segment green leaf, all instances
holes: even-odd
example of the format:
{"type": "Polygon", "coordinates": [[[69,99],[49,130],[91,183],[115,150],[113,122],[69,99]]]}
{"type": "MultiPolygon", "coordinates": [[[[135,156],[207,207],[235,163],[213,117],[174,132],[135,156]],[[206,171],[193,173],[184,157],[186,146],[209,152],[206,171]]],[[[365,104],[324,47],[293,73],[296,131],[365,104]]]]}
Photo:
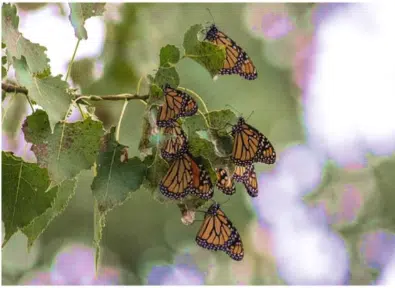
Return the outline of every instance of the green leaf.
{"type": "Polygon", "coordinates": [[[51,130],[50,130],[48,117],[45,111],[41,110],[36,110],[32,115],[28,116],[24,123],[22,127],[26,141],[32,143],[39,143],[43,141],[42,139],[45,139],[51,136],[51,130]]]}
{"type": "Polygon", "coordinates": [[[238,118],[233,111],[229,109],[224,109],[226,110],[218,110],[212,111],[207,114],[205,114],[205,116],[210,124],[210,127],[214,129],[222,130],[229,126],[230,125],[234,125],[237,121],[238,118]]]}
{"type": "Polygon", "coordinates": [[[150,110],[151,106],[155,105],[159,105],[163,104],[164,100],[164,96],[163,91],[160,87],[154,84],[153,83],[150,87],[149,98],[147,102],[147,110],[150,110]]]}
{"type": "Polygon", "coordinates": [[[153,84],[154,82],[154,77],[152,75],[148,74],[147,77],[148,83],[153,84]]]}
{"type": "Polygon", "coordinates": [[[203,26],[199,24],[190,27],[190,29],[185,33],[183,45],[185,50],[185,57],[189,57],[207,69],[213,78],[219,71],[223,66],[225,59],[225,48],[217,46],[211,43],[199,41],[197,36],[199,32],[203,29],[203,26]]]}
{"type": "Polygon", "coordinates": [[[209,159],[212,161],[216,158],[218,158],[218,157],[215,153],[214,147],[213,143],[205,139],[200,137],[199,134],[196,133],[189,137],[189,151],[192,155],[196,157],[201,156],[206,157],[204,158],[209,159]]]}
{"type": "Polygon", "coordinates": [[[105,3],[69,3],[71,13],[70,11],[69,19],[73,27],[74,27],[75,35],[80,40],[88,38],[86,30],[84,26],[85,21],[91,17],[95,16],[99,16],[103,14],[105,10],[105,3]]]}
{"type": "Polygon", "coordinates": [[[71,103],[71,95],[67,93],[68,86],[67,82],[61,80],[61,76],[41,78],[34,77],[28,67],[25,59],[17,60],[14,57],[14,66],[17,78],[19,83],[27,88],[29,92],[29,97],[46,110],[48,114],[51,128],[53,129],[54,125],[65,117],[71,103]]]}
{"type": "Polygon", "coordinates": [[[22,232],[27,236],[28,240],[28,249],[30,249],[34,243],[37,238],[41,235],[51,222],[55,218],[62,213],[68,205],[69,201],[73,197],[75,193],[76,183],[77,183],[76,179],[70,179],[63,182],[49,191],[49,193],[53,193],[57,195],[53,202],[51,207],[48,209],[41,215],[37,217],[26,227],[22,228],[22,232]]]}
{"type": "Polygon", "coordinates": [[[34,218],[41,215],[50,207],[52,202],[56,196],[56,190],[46,191],[49,186],[50,182],[47,169],[41,168],[36,163],[26,163],[20,158],[13,155],[14,153],[2,152],[2,217],[5,227],[5,233],[3,247],[13,234],[18,230],[30,224],[34,218]]]}
{"type": "Polygon", "coordinates": [[[30,73],[39,73],[49,68],[49,60],[46,54],[46,48],[39,45],[31,42],[22,36],[22,35],[18,30],[19,18],[17,15],[17,10],[15,5],[7,4],[3,4],[2,9],[2,42],[6,44],[9,63],[13,63],[13,57],[20,59],[24,56],[26,60],[26,65],[28,66],[30,73]]]}
{"type": "Polygon", "coordinates": [[[226,132],[225,128],[237,121],[236,115],[231,110],[228,109],[224,110],[212,111],[203,115],[198,114],[184,119],[183,128],[187,134],[189,141],[189,149],[193,156],[202,156],[210,160],[211,164],[216,167],[232,167],[229,157],[231,153],[233,145],[233,138],[226,132]],[[206,125],[210,122],[210,126],[206,125]],[[206,117],[207,123],[205,120],[206,117]]]}
{"type": "Polygon", "coordinates": [[[148,168],[146,178],[144,183],[144,187],[152,192],[155,199],[161,202],[166,202],[166,200],[159,191],[159,184],[162,179],[166,174],[169,168],[169,164],[165,160],[159,156],[159,150],[155,149],[154,154],[149,156],[144,159],[144,163],[146,164],[148,168]]]}
{"type": "Polygon", "coordinates": [[[217,110],[209,112],[204,114],[204,118],[200,113],[191,117],[185,118],[183,125],[185,131],[190,135],[196,131],[203,130],[208,130],[209,128],[212,130],[219,130],[219,135],[223,135],[227,134],[226,132],[220,133],[221,131],[225,131],[226,127],[228,127],[236,122],[237,122],[237,117],[234,112],[228,109],[223,110],[217,110]]]}
{"type": "Polygon", "coordinates": [[[117,142],[115,138],[115,127],[112,127],[109,133],[105,134],[101,142],[100,152],[97,158],[97,174],[94,179],[91,186],[93,195],[95,199],[95,224],[94,241],[96,248],[96,264],[98,263],[100,255],[100,242],[107,212],[117,206],[122,204],[131,196],[134,191],[138,190],[143,182],[147,169],[146,165],[137,157],[129,159],[125,158],[127,147],[117,142]]]}
{"type": "Polygon", "coordinates": [[[180,52],[178,48],[176,46],[172,45],[168,45],[166,46],[161,48],[160,53],[160,67],[172,67],[176,65],[180,58],[180,52]]]}
{"type": "Polygon", "coordinates": [[[94,68],[95,59],[93,58],[85,58],[78,60],[74,61],[71,67],[70,76],[74,84],[80,86],[82,91],[90,85],[95,81],[93,73],[94,73],[95,67],[94,68]]]}
{"type": "MultiPolygon", "coordinates": [[[[208,159],[211,164],[216,167],[229,167],[231,166],[229,157],[223,157],[222,155],[218,155],[215,146],[211,141],[201,138],[196,132],[192,137],[189,138],[189,151],[194,157],[198,157],[202,156],[206,159],[208,159]]],[[[215,177],[214,180],[215,182],[215,177]]]]}
{"type": "Polygon", "coordinates": [[[2,123],[2,131],[9,137],[13,138],[19,135],[21,126],[24,119],[27,115],[27,105],[28,103],[26,99],[26,95],[18,93],[4,93],[9,98],[7,102],[3,107],[4,107],[2,118],[3,122],[2,123]]]}
{"type": "Polygon", "coordinates": [[[122,157],[127,146],[120,144],[115,140],[115,127],[112,127],[109,133],[108,133],[102,138],[100,152],[97,158],[97,174],[92,183],[92,191],[96,200],[101,207],[100,211],[109,211],[114,207],[123,203],[131,194],[131,192],[136,191],[141,185],[146,174],[146,166],[137,156],[126,161],[122,161],[122,157]]]}
{"type": "Polygon", "coordinates": [[[166,83],[173,87],[178,87],[180,81],[178,73],[174,65],[179,61],[180,57],[180,53],[178,48],[173,45],[168,45],[161,48],[160,55],[160,66],[158,70],[155,75],[153,82],[155,84],[159,87],[163,87],[166,83]]]}
{"type": "Polygon", "coordinates": [[[220,133],[220,131],[212,129],[209,129],[207,135],[208,133],[208,140],[210,140],[213,144],[214,145],[216,154],[221,157],[225,157],[230,156],[231,152],[232,154],[234,140],[233,139],[229,134],[224,134],[220,133]]]}
{"type": "Polygon", "coordinates": [[[152,149],[152,144],[150,140],[151,134],[151,126],[147,116],[144,116],[143,118],[142,133],[139,144],[138,149],[142,155],[150,155],[152,154],[151,147],[152,149]]]}
{"type": "Polygon", "coordinates": [[[94,201],[94,238],[93,243],[96,248],[95,258],[95,262],[96,272],[99,270],[100,254],[100,243],[101,241],[103,228],[105,227],[105,219],[106,213],[100,211],[100,207],[97,202],[98,201],[94,201]]]}
{"type": "Polygon", "coordinates": [[[157,147],[165,140],[165,136],[160,131],[156,124],[157,114],[157,109],[153,108],[149,109],[147,107],[145,114],[143,118],[142,133],[139,144],[138,148],[142,156],[152,155],[152,149],[157,147]]]}
{"type": "Polygon", "coordinates": [[[7,75],[7,70],[3,65],[2,68],[2,73],[1,71],[2,75],[2,79],[4,79],[7,75]]]}
{"type": "Polygon", "coordinates": [[[190,137],[197,131],[201,131],[208,130],[209,128],[205,119],[201,114],[196,114],[193,116],[185,118],[182,125],[184,130],[189,138],[190,137]]]}
{"type": "Polygon", "coordinates": [[[54,134],[50,134],[48,117],[44,110],[37,110],[35,113],[27,117],[22,127],[26,139],[33,144],[31,150],[35,153],[39,166],[48,168],[49,174],[55,186],[64,180],[73,178],[84,169],[90,169],[95,161],[99,150],[100,138],[103,134],[103,130],[102,123],[89,118],[73,123],[62,122],[55,125],[54,134]]]}
{"type": "Polygon", "coordinates": [[[163,67],[160,67],[155,75],[154,83],[160,87],[165,86],[163,85],[168,84],[172,87],[178,87],[180,81],[178,73],[175,67],[171,67],[167,68],[163,67]]]}

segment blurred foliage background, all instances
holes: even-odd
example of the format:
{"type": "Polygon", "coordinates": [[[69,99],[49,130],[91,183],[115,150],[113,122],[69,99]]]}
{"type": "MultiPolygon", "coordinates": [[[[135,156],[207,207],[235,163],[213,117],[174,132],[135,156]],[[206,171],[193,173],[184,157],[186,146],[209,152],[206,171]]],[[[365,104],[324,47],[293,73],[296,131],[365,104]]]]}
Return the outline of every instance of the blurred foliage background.
{"type": "MultiPolygon", "coordinates": [[[[294,43],[309,43],[313,31],[309,19],[313,4],[286,4],[281,8],[272,5],[271,9],[286,9],[290,20],[295,27],[290,36],[277,41],[262,37],[260,30],[251,26],[248,4],[235,3],[219,4],[204,3],[152,4],[113,4],[110,8],[116,10],[120,18],[116,21],[103,17],[105,25],[105,38],[99,59],[87,58],[76,61],[73,66],[71,78],[75,86],[80,88],[82,94],[103,95],[135,92],[139,78],[150,73],[159,66],[159,49],[169,43],[182,48],[183,35],[191,25],[213,21],[206,8],[211,11],[217,26],[221,28],[246,50],[256,66],[259,74],[257,81],[247,81],[238,76],[220,77],[214,81],[206,70],[188,58],[183,60],[176,66],[180,77],[180,86],[193,90],[203,97],[210,110],[224,109],[228,104],[247,118],[250,114],[249,122],[269,138],[279,153],[291,145],[305,142],[304,128],[301,112],[303,88],[295,72],[294,43]],[[101,65],[102,74],[96,78],[97,62],[101,65]]],[[[126,203],[110,212],[103,233],[102,245],[103,250],[102,263],[118,267],[123,271],[123,284],[146,284],[148,274],[154,265],[173,263],[175,255],[186,253],[192,256],[198,267],[207,273],[207,284],[283,284],[276,270],[271,250],[270,237],[262,230],[262,241],[267,247],[258,252],[253,244],[251,229],[259,230],[257,219],[250,199],[239,185],[238,192],[224,205],[224,209],[243,237],[245,248],[245,260],[240,263],[232,263],[225,254],[208,252],[196,246],[194,239],[199,227],[199,221],[189,227],[182,224],[180,211],[175,205],[161,204],[153,199],[150,191],[139,189],[126,203]]],[[[60,247],[72,242],[81,242],[91,246],[93,235],[93,199],[90,186],[93,178],[92,171],[84,171],[79,177],[76,194],[63,214],[53,220],[48,228],[40,237],[31,254],[21,253],[20,260],[10,251],[24,249],[25,241],[20,233],[14,236],[3,250],[3,284],[16,284],[28,269],[49,265],[60,247]],[[12,263],[32,258],[36,259],[32,267],[16,268],[12,263]]],[[[121,128],[120,143],[129,146],[129,157],[139,156],[138,146],[141,134],[142,118],[145,107],[136,100],[128,104],[121,128]]],[[[26,112],[25,97],[20,97],[14,101],[3,121],[3,134],[7,135],[10,143],[20,141],[16,135],[26,112]]],[[[104,101],[95,104],[97,117],[103,121],[106,128],[116,125],[123,103],[104,101]]],[[[18,8],[25,13],[53,4],[18,4],[18,8]]],[[[322,197],[327,200],[333,196],[325,185],[319,188],[322,197]]],[[[256,165],[257,173],[272,170],[270,166],[256,165]]],[[[215,199],[221,203],[228,199],[216,191],[215,199]]],[[[342,182],[348,175],[333,168],[342,182]]],[[[366,178],[362,176],[353,182],[363,185],[366,178]]],[[[147,93],[147,86],[142,84],[141,94],[147,93]]],[[[368,284],[375,276],[369,277],[365,282],[360,279],[362,283],[368,284]]],[[[63,11],[58,17],[67,17],[67,12],[63,11]]]]}

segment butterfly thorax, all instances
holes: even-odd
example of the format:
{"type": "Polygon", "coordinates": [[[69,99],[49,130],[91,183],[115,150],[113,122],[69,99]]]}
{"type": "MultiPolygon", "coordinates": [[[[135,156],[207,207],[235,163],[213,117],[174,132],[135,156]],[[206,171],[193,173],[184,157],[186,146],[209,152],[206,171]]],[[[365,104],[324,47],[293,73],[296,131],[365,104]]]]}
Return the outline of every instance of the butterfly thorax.
{"type": "Polygon", "coordinates": [[[215,41],[213,40],[217,39],[217,34],[218,30],[216,26],[214,25],[216,24],[212,24],[206,34],[205,40],[211,41],[215,41]]]}
{"type": "Polygon", "coordinates": [[[217,204],[213,204],[208,208],[207,213],[208,214],[214,216],[216,216],[220,205],[216,203],[217,204]]]}
{"type": "Polygon", "coordinates": [[[245,121],[243,117],[239,117],[237,124],[232,127],[232,131],[231,133],[233,137],[236,133],[243,131],[241,130],[243,130],[242,126],[243,126],[244,123],[245,125],[245,121]]]}

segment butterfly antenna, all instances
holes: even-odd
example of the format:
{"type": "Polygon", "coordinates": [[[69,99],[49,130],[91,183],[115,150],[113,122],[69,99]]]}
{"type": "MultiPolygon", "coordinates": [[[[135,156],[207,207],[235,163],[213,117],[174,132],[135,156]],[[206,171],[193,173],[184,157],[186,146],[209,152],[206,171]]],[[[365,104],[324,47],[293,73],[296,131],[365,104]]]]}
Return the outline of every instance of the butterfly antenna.
{"type": "Polygon", "coordinates": [[[247,120],[248,121],[253,114],[254,112],[254,110],[253,110],[248,117],[247,120]]]}
{"type": "Polygon", "coordinates": [[[224,128],[225,128],[229,126],[233,126],[231,123],[227,122],[226,121],[224,128]]]}
{"type": "Polygon", "coordinates": [[[208,11],[213,21],[214,26],[215,24],[214,18],[209,8],[206,8],[208,11]]]}
{"type": "Polygon", "coordinates": [[[208,199],[214,203],[212,204],[217,204],[217,202],[211,198],[212,199],[208,199]]]}
{"type": "Polygon", "coordinates": [[[221,206],[224,206],[231,198],[230,196],[226,201],[221,204],[221,206]]]}
{"type": "Polygon", "coordinates": [[[235,114],[241,115],[242,113],[235,108],[229,104],[224,105],[227,106],[232,110],[234,110],[232,111],[236,113],[235,114]]]}

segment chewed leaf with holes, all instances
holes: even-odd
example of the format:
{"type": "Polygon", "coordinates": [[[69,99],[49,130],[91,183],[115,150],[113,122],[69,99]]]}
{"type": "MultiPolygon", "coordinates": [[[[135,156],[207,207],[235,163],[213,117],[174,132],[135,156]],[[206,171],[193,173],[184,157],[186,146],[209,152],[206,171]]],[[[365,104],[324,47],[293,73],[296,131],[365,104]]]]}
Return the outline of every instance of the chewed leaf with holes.
{"type": "Polygon", "coordinates": [[[127,152],[127,147],[117,142],[115,138],[115,127],[112,127],[109,133],[105,134],[101,139],[100,152],[97,158],[97,174],[94,179],[91,186],[93,195],[95,199],[94,231],[94,241],[96,248],[96,263],[98,260],[100,243],[102,232],[105,222],[106,213],[116,206],[121,204],[128,199],[131,193],[139,189],[145,177],[147,168],[145,164],[140,159],[136,157],[128,159],[127,152]]]}
{"type": "Polygon", "coordinates": [[[160,153],[158,149],[154,149],[154,153],[144,159],[144,163],[148,166],[146,179],[144,183],[144,187],[152,192],[155,199],[161,202],[164,202],[169,199],[163,196],[159,191],[159,184],[162,179],[168,171],[169,167],[168,163],[159,155],[160,153]]]}
{"type": "Polygon", "coordinates": [[[75,36],[80,40],[88,38],[87,32],[84,26],[86,20],[94,16],[99,16],[103,14],[105,10],[105,3],[69,3],[71,13],[70,11],[69,19],[75,31],[75,36]]]}
{"type": "Polygon", "coordinates": [[[48,117],[45,111],[41,110],[37,110],[34,114],[28,116],[23,125],[22,129],[25,135],[27,141],[33,143],[31,150],[35,153],[39,165],[48,169],[50,177],[54,185],[56,185],[64,180],[73,178],[85,169],[90,169],[95,161],[99,150],[100,137],[104,134],[102,123],[88,118],[83,121],[79,121],[74,123],[68,123],[64,122],[56,124],[52,135],[50,132],[48,117]]]}
{"type": "Polygon", "coordinates": [[[9,62],[12,63],[14,57],[19,60],[23,56],[25,57],[27,65],[31,73],[40,73],[49,69],[49,60],[45,52],[46,48],[31,42],[22,36],[22,35],[18,30],[19,18],[17,14],[16,6],[11,4],[6,4],[2,3],[2,42],[5,43],[9,62]]]}
{"type": "MultiPolygon", "coordinates": [[[[154,105],[162,105],[164,102],[164,94],[162,89],[158,86],[154,84],[153,83],[150,87],[149,98],[147,101],[147,110],[150,110],[151,106],[154,105]]],[[[154,122],[153,120],[153,123],[156,123],[156,117],[154,122]]]]}
{"type": "Polygon", "coordinates": [[[185,119],[183,123],[183,130],[187,133],[189,140],[189,149],[193,156],[202,156],[209,160],[215,166],[224,166],[228,167],[231,166],[228,159],[232,149],[233,141],[231,137],[226,133],[226,128],[230,126],[237,121],[236,115],[231,110],[227,109],[225,110],[212,111],[203,115],[198,114],[185,119]]]}
{"type": "Polygon", "coordinates": [[[180,58],[180,53],[178,48],[173,45],[168,45],[161,48],[160,53],[160,66],[158,70],[155,75],[154,82],[157,86],[161,87],[166,84],[168,84],[175,88],[178,86],[180,81],[178,73],[174,65],[177,64],[180,58]]]}
{"type": "Polygon", "coordinates": [[[225,130],[230,127],[237,122],[237,117],[230,109],[218,110],[209,112],[204,114],[204,117],[200,114],[189,117],[184,119],[183,126],[188,135],[195,132],[195,131],[212,129],[217,130],[220,135],[224,135],[225,130]]]}
{"type": "Polygon", "coordinates": [[[229,109],[223,109],[225,110],[220,110],[212,111],[205,115],[208,120],[210,124],[210,127],[215,129],[222,130],[228,127],[229,129],[230,125],[235,125],[237,121],[237,117],[233,111],[229,109]]]}
{"type": "Polygon", "coordinates": [[[191,26],[189,30],[185,33],[183,45],[185,49],[185,56],[190,58],[200,64],[208,70],[212,77],[218,74],[219,71],[222,67],[225,60],[225,50],[223,47],[219,47],[211,43],[199,41],[198,37],[198,33],[202,31],[203,26],[199,24],[191,26]]]}
{"type": "Polygon", "coordinates": [[[71,179],[63,182],[49,191],[49,193],[54,193],[57,195],[52,204],[50,208],[45,211],[44,213],[37,217],[26,227],[22,228],[22,232],[25,234],[28,239],[28,248],[29,250],[35,241],[43,232],[48,226],[52,220],[63,212],[67,206],[70,199],[74,196],[77,181],[75,179],[71,179]]]}
{"type": "Polygon", "coordinates": [[[165,84],[169,84],[172,87],[176,87],[179,85],[180,79],[177,71],[175,67],[167,67],[169,68],[164,67],[160,67],[156,73],[155,76],[154,83],[159,86],[161,87],[165,85],[165,84]]]}
{"type": "Polygon", "coordinates": [[[41,168],[36,163],[26,163],[20,157],[15,157],[12,153],[2,152],[2,218],[5,228],[5,233],[3,246],[17,230],[29,225],[34,219],[44,213],[51,205],[56,196],[56,190],[46,191],[49,186],[50,181],[47,169],[41,168]]]}
{"type": "Polygon", "coordinates": [[[118,143],[115,139],[115,127],[112,127],[110,132],[106,134],[101,140],[100,148],[100,152],[97,158],[97,174],[92,183],[92,191],[95,198],[99,205],[101,212],[109,210],[125,201],[131,195],[130,193],[137,190],[142,183],[146,174],[146,166],[140,159],[136,157],[129,159],[124,157],[127,150],[127,147],[118,143]]]}
{"type": "Polygon", "coordinates": [[[170,67],[175,65],[179,61],[180,57],[180,52],[178,48],[176,46],[172,45],[168,45],[166,46],[161,48],[160,53],[160,66],[163,67],[170,67]]]}
{"type": "Polygon", "coordinates": [[[16,60],[14,57],[14,66],[17,79],[20,84],[28,89],[29,96],[39,105],[47,111],[49,119],[49,123],[52,129],[55,125],[58,122],[64,118],[71,102],[71,96],[67,92],[68,86],[67,82],[61,80],[61,76],[54,77],[50,76],[42,78],[33,76],[29,67],[26,62],[26,60],[23,56],[21,60],[16,60]]]}

